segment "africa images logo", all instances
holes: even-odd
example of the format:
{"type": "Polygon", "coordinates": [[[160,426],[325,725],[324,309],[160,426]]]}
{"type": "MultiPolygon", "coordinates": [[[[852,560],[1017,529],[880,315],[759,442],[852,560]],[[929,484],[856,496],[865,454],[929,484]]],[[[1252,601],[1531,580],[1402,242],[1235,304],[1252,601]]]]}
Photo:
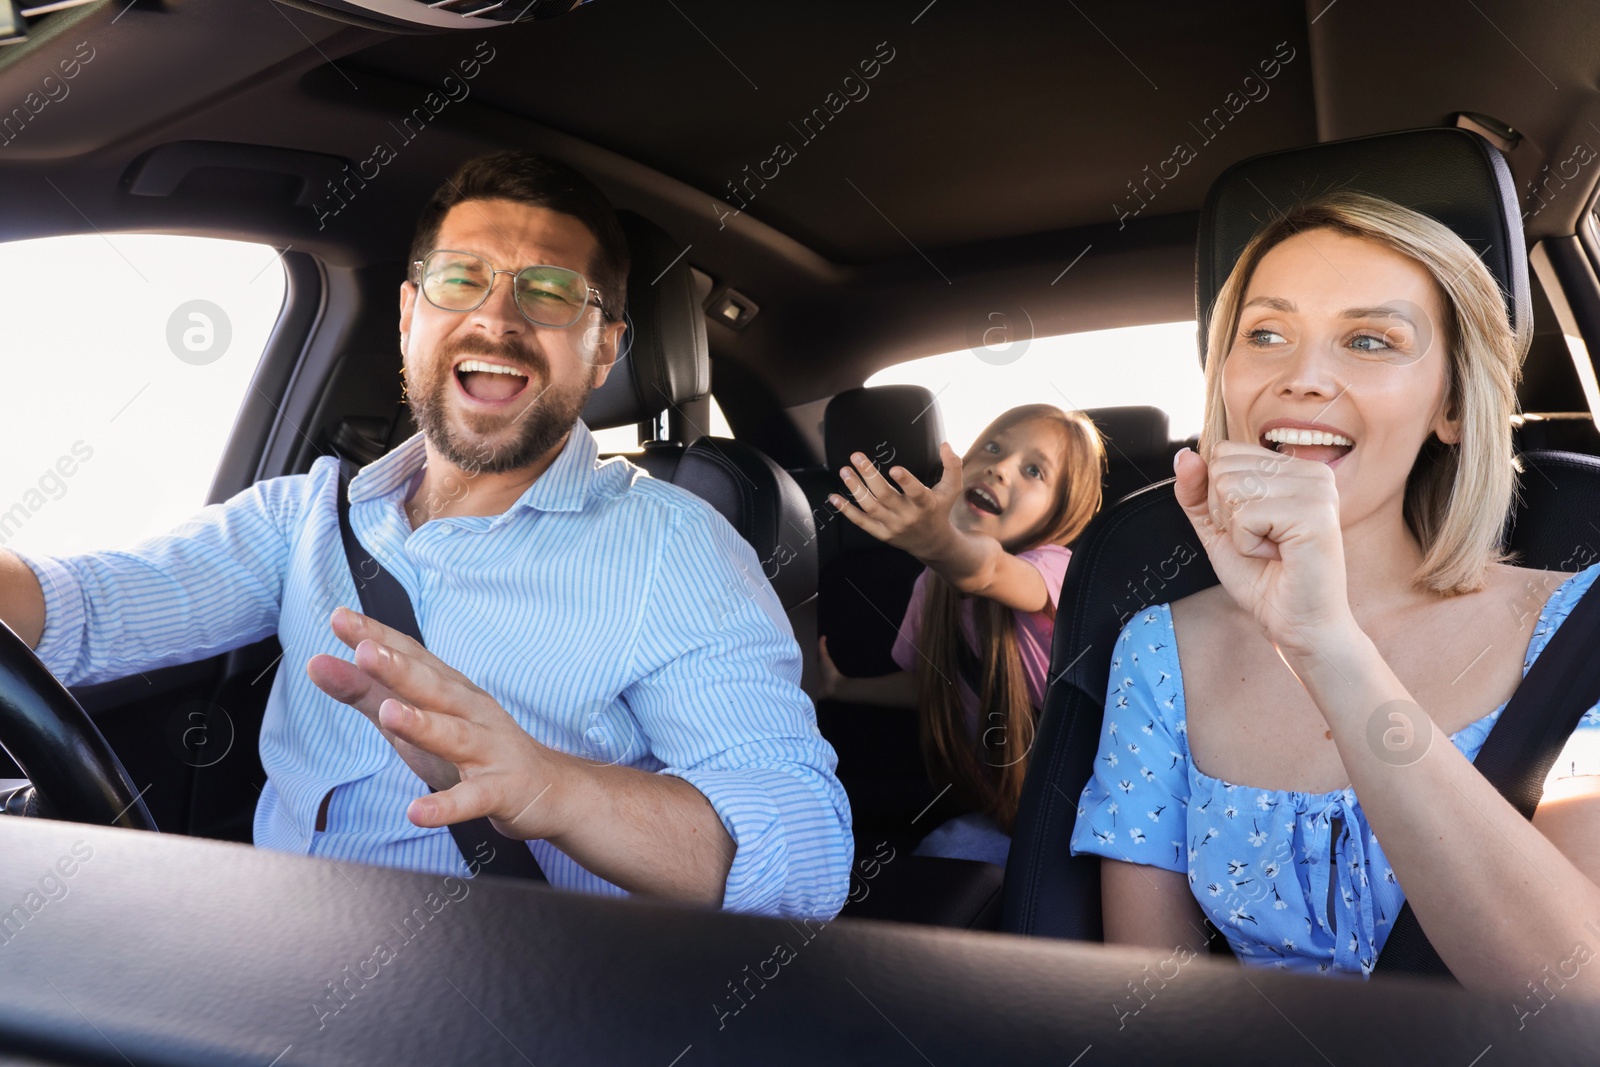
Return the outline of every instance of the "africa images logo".
{"type": "MultiPolygon", "coordinates": [[[[864,101],[871,92],[870,82],[896,57],[896,51],[885,40],[877,45],[872,57],[858,62],[856,71],[843,77],[839,89],[829,91],[818,104],[797,123],[792,121],[788,124],[799,135],[800,149],[813,142],[851,103],[864,101]]],[[[752,167],[748,163],[743,169],[743,177],[725,181],[730,198],[737,203],[737,208],[728,211],[721,202],[713,202],[713,210],[719,221],[719,230],[725,228],[727,218],[739,216],[766,186],[780,175],[783,168],[798,158],[799,151],[792,141],[784,140],[775,144],[771,154],[752,167]]]]}

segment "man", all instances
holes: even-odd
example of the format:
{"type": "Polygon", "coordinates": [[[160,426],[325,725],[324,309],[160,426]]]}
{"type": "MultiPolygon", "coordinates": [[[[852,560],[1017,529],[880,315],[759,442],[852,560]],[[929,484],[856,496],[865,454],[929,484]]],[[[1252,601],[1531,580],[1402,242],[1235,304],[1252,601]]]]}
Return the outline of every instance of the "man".
{"type": "Polygon", "coordinates": [[[464,866],[447,824],[487,815],[502,834],[527,840],[552,885],[603,893],[636,892],[751,911],[831,917],[845,900],[851,854],[849,806],[799,680],[799,649],[751,549],[709,505],[619,459],[598,463],[595,440],[578,417],[590,392],[610,374],[622,337],[628,250],[612,208],[599,191],[569,167],[525,153],[501,152],[467,162],[435,195],[420,219],[400,297],[400,339],[408,398],[420,432],[349,482],[350,522],[363,547],[407,589],[428,648],[364,616],[337,528],[337,461],[320,457],[308,474],[267,480],[128,552],[34,559],[0,552],[0,613],[63,682],[80,685],[212,655],[277,633],[286,652],[265,712],[260,753],[269,777],[254,818],[257,846],[451,874],[464,866]]]}

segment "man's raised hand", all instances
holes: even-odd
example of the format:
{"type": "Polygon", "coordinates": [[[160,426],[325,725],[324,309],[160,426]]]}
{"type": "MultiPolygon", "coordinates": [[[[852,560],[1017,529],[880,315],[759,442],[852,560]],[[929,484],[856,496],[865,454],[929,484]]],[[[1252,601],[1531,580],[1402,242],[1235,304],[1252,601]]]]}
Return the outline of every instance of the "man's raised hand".
{"type": "Polygon", "coordinates": [[[516,839],[548,838],[560,829],[555,801],[563,790],[546,791],[558,782],[569,758],[546,747],[529,735],[492,696],[407,636],[367,616],[340,607],[330,620],[335,634],[355,652],[354,663],[327,655],[315,655],[307,664],[308,677],[328,695],[357,709],[374,724],[416,774],[439,793],[414,800],[406,813],[415,825],[434,828],[487,815],[500,833],[516,839]]]}

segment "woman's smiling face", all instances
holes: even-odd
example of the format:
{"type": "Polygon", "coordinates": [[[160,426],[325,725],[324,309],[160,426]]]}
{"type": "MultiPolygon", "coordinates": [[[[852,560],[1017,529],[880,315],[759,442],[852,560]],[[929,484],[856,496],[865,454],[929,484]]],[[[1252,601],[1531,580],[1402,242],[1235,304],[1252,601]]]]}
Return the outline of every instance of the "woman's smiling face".
{"type": "Polygon", "coordinates": [[[1259,262],[1244,295],[1239,323],[1221,374],[1229,440],[1250,443],[1334,466],[1343,524],[1348,526],[1392,502],[1397,507],[1418,452],[1432,433],[1448,444],[1459,439],[1459,425],[1447,412],[1449,383],[1442,300],[1432,276],[1420,263],[1379,243],[1318,228],[1297,234],[1272,248],[1259,262]]]}

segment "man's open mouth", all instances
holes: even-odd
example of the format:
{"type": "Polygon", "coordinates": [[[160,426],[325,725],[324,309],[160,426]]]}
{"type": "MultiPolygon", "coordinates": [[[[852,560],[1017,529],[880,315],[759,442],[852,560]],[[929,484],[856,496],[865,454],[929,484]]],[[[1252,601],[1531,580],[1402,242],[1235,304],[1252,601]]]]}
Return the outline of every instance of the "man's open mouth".
{"type": "Polygon", "coordinates": [[[1001,514],[1002,508],[991,494],[980,486],[975,486],[967,490],[965,498],[971,505],[980,510],[996,515],[1001,514]]]}
{"type": "Polygon", "coordinates": [[[1292,458],[1303,459],[1332,464],[1349,454],[1354,449],[1354,442],[1349,438],[1340,434],[1326,431],[1286,427],[1278,427],[1265,431],[1261,436],[1261,444],[1292,458]]]}
{"type": "Polygon", "coordinates": [[[466,359],[457,364],[454,369],[454,374],[463,391],[472,399],[487,403],[499,403],[511,400],[520,394],[527,388],[530,379],[527,375],[509,366],[475,359],[466,359]]]}

